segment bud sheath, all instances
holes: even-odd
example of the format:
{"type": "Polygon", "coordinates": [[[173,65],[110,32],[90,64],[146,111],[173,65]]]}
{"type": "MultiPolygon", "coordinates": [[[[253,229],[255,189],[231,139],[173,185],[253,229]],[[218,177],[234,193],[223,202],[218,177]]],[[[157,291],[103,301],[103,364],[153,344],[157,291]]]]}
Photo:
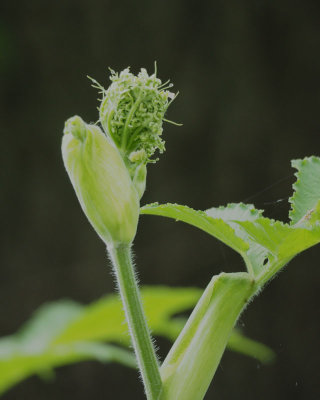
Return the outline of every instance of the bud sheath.
{"type": "Polygon", "coordinates": [[[137,193],[124,162],[118,150],[111,140],[96,125],[87,125],[80,117],[76,116],[66,121],[62,146],[64,164],[83,210],[92,225],[100,237],[107,243],[131,243],[135,235],[139,213],[139,201],[137,193]]]}

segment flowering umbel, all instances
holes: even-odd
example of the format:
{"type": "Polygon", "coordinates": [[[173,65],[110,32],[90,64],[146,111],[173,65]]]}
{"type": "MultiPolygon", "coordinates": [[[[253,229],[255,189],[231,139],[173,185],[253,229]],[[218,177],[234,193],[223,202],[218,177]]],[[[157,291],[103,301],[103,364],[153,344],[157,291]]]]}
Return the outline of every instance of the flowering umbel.
{"type": "Polygon", "coordinates": [[[106,90],[94,80],[95,85],[100,89],[102,96],[99,112],[99,121],[104,132],[96,125],[88,125],[78,116],[73,117],[66,121],[62,146],[64,163],[83,210],[100,237],[107,243],[115,242],[130,243],[135,236],[139,213],[139,201],[144,192],[146,183],[146,163],[157,161],[151,158],[158,149],[161,154],[164,150],[164,142],[161,137],[165,112],[176,95],[166,90],[171,86],[168,82],[164,84],[156,77],[156,73],[150,76],[144,68],[136,77],[127,69],[118,74],[111,70],[111,86],[106,90]]]}
{"type": "Polygon", "coordinates": [[[106,133],[110,135],[121,152],[131,172],[141,163],[156,162],[152,157],[157,150],[161,153],[165,150],[164,142],[161,137],[163,129],[162,127],[165,114],[171,102],[175,98],[175,94],[167,90],[173,85],[168,82],[162,84],[161,80],[157,78],[156,73],[149,76],[145,69],[141,69],[140,73],[136,76],[127,68],[118,74],[111,70],[111,74],[110,79],[112,83],[106,90],[98,84],[98,88],[101,90],[102,98],[99,110],[101,124],[106,133]]]}

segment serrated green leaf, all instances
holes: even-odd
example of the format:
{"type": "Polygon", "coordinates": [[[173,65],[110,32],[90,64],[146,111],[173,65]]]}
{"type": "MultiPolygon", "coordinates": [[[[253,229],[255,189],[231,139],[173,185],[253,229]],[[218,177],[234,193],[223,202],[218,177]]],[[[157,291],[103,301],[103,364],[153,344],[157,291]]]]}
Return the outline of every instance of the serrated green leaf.
{"type": "Polygon", "coordinates": [[[253,221],[257,219],[262,216],[263,211],[255,209],[254,205],[250,204],[238,203],[231,203],[226,206],[214,207],[206,210],[206,214],[215,219],[221,219],[225,221],[253,221]]]}
{"type": "Polygon", "coordinates": [[[291,208],[289,215],[292,224],[297,224],[306,220],[307,222],[315,211],[317,216],[313,215],[313,222],[319,221],[320,217],[319,209],[320,193],[320,158],[313,156],[302,159],[292,161],[292,167],[296,168],[297,170],[296,174],[297,180],[293,186],[294,192],[293,196],[289,200],[291,204],[291,208]]]}
{"type": "Polygon", "coordinates": [[[236,251],[242,254],[249,249],[249,244],[247,243],[237,235],[232,227],[220,217],[218,218],[213,218],[204,212],[194,210],[186,206],[175,204],[168,204],[170,203],[162,205],[154,204],[147,205],[141,208],[141,214],[146,214],[163,216],[175,219],[177,221],[182,221],[194,226],[206,232],[215,237],[236,251]]]}
{"type": "Polygon", "coordinates": [[[309,229],[296,227],[266,218],[260,218],[253,222],[251,221],[238,222],[243,227],[252,239],[269,251],[272,255],[278,259],[284,259],[291,258],[310,247],[320,242],[320,228],[309,229]]]}
{"type": "Polygon", "coordinates": [[[250,236],[237,222],[250,221],[254,221],[261,217],[263,211],[255,209],[254,205],[241,203],[235,204],[231,203],[225,207],[211,208],[205,211],[207,214],[213,218],[221,218],[233,228],[237,236],[243,239],[247,243],[249,244],[249,248],[244,256],[248,269],[252,271],[254,276],[259,275],[264,267],[264,261],[267,257],[269,251],[252,240],[250,236]]]}
{"type": "Polygon", "coordinates": [[[304,218],[304,222],[305,226],[309,227],[313,227],[318,224],[319,224],[320,220],[320,199],[311,213],[310,211],[304,218]]]}
{"type": "MultiPolygon", "coordinates": [[[[320,242],[320,225],[316,224],[311,225],[303,224],[290,225],[277,221],[262,217],[262,211],[256,209],[251,205],[241,204],[230,204],[225,207],[211,208],[204,213],[200,211],[196,211],[184,206],[172,204],[161,205],[155,204],[144,206],[141,210],[141,214],[147,214],[158,215],[168,217],[188,223],[203,230],[219,239],[240,253],[245,260],[248,270],[255,277],[260,277],[265,272],[273,268],[275,273],[290,259],[299,253],[320,242]],[[271,267],[270,261],[278,263],[271,267]],[[242,240],[239,247],[238,239],[242,240]]],[[[315,210],[320,209],[320,205],[316,204],[315,210]]]]}
{"type": "Polygon", "coordinates": [[[253,241],[246,231],[236,222],[243,221],[253,221],[261,217],[263,211],[255,209],[253,205],[240,203],[238,204],[229,204],[225,207],[211,208],[203,212],[194,210],[185,206],[170,204],[160,205],[156,203],[142,207],[141,213],[144,214],[158,215],[168,217],[185,222],[201,229],[220,240],[241,254],[245,261],[248,269],[255,276],[261,273],[263,266],[263,262],[266,258],[268,254],[268,250],[253,241]]]}

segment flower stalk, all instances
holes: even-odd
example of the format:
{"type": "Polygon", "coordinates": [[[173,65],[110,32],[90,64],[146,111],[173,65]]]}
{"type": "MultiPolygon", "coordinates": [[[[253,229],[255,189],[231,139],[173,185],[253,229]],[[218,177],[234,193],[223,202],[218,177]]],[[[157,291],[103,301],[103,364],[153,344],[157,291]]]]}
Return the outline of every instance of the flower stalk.
{"type": "Polygon", "coordinates": [[[167,90],[171,85],[167,83],[163,85],[154,72],[150,77],[144,69],[136,76],[131,73],[128,68],[118,74],[112,71],[111,78],[112,83],[107,90],[94,80],[102,95],[99,111],[99,122],[103,131],[96,125],[88,125],[78,116],[70,118],[65,125],[62,149],[64,164],[83,210],[96,232],[105,243],[111,259],[129,330],[146,394],[148,400],[159,400],[162,390],[162,384],[158,362],[144,313],[131,256],[131,245],[136,233],[140,207],[139,202],[146,188],[147,164],[156,160],[152,158],[157,149],[161,154],[164,150],[164,142],[161,138],[165,112],[175,95],[167,90]]]}

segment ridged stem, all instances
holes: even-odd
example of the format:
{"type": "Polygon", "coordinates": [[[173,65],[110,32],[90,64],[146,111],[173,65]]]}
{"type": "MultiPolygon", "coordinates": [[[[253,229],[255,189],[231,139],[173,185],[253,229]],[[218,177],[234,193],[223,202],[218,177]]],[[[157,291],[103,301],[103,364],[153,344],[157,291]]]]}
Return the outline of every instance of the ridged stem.
{"type": "Polygon", "coordinates": [[[202,296],[181,333],[171,349],[161,368],[161,374],[163,382],[163,392],[160,400],[202,400],[204,397],[225,349],[231,332],[239,316],[251,297],[258,290],[253,279],[246,273],[236,273],[228,274],[222,273],[212,279],[202,296]]]}

